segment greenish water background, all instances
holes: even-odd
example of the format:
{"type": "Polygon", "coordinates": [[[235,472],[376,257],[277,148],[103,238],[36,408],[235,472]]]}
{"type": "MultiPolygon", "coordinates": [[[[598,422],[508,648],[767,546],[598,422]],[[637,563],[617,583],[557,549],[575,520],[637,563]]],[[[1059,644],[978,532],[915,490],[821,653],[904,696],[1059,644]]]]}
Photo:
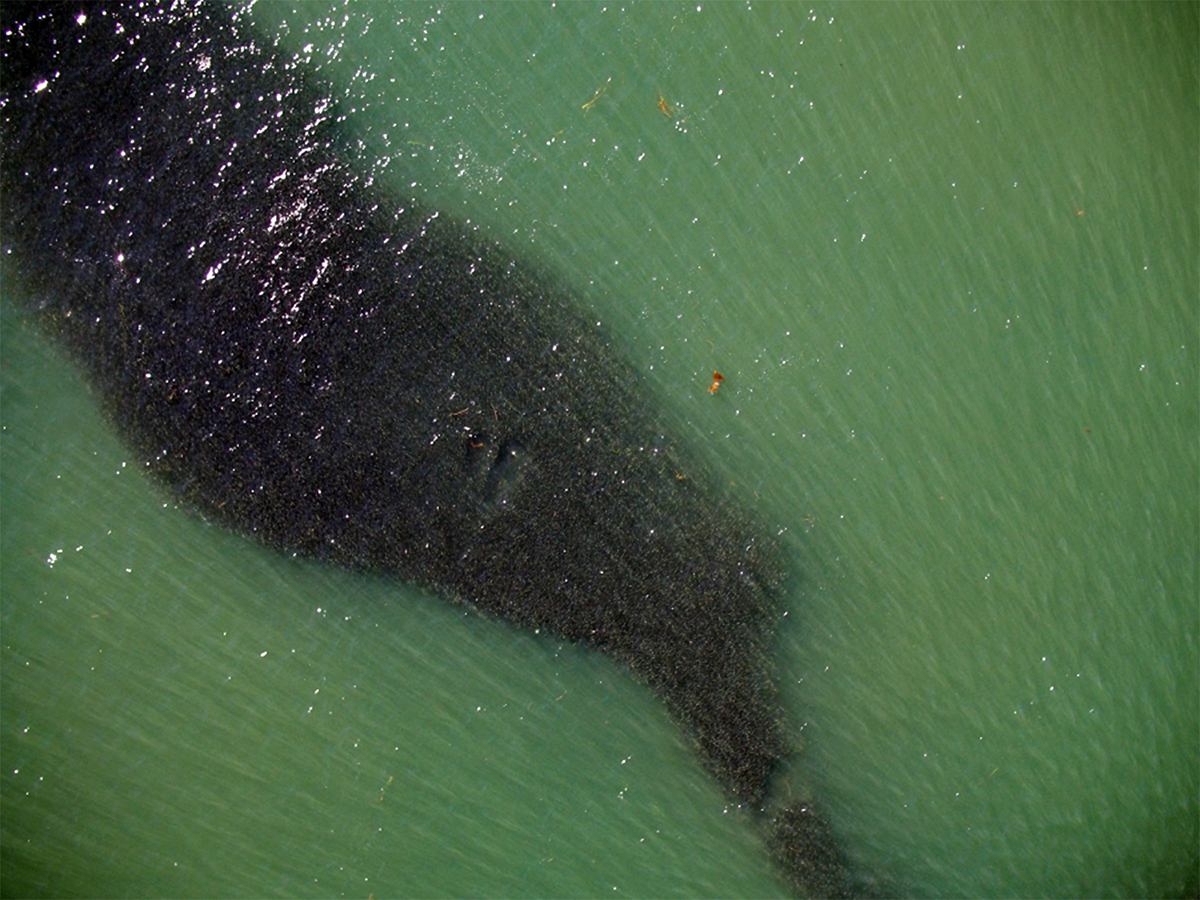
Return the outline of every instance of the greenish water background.
{"type": "MultiPolygon", "coordinates": [[[[658,392],[677,426],[784,539],[791,575],[779,670],[807,752],[795,779],[820,795],[855,862],[919,896],[1157,896],[1196,891],[1200,835],[1200,659],[1198,653],[1200,226],[1197,6],[682,4],[255,5],[252,18],[336,86],[365,163],[397,187],[474,223],[570,282],[658,392]],[[728,379],[716,396],[705,391],[714,368],[728,379]]],[[[137,473],[70,366],[24,327],[6,303],[0,336],[0,531],[3,894],[231,896],[763,896],[781,893],[755,831],[712,784],[655,698],[602,658],[474,616],[406,586],[278,556],[183,513],[137,473]]]]}

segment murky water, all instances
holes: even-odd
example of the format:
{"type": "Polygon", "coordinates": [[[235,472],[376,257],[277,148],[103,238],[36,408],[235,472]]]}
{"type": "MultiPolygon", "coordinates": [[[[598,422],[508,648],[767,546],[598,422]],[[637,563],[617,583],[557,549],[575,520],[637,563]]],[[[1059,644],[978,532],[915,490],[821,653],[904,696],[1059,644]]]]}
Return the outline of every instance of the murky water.
{"type": "MultiPolygon", "coordinates": [[[[337,87],[348,137],[379,178],[473,222],[570,282],[652,381],[678,426],[784,538],[792,575],[779,664],[805,752],[796,787],[819,793],[855,861],[918,896],[1149,896],[1196,891],[1200,777],[1198,251],[1197,17],[1195,7],[1083,5],[484,5],[254,6],[260,25],[337,87]]],[[[280,557],[179,511],[133,469],[72,369],[5,309],[0,338],[4,893],[213,896],[752,896],[781,892],[754,830],[708,779],[656,699],[603,658],[470,615],[406,586],[280,557]]]]}

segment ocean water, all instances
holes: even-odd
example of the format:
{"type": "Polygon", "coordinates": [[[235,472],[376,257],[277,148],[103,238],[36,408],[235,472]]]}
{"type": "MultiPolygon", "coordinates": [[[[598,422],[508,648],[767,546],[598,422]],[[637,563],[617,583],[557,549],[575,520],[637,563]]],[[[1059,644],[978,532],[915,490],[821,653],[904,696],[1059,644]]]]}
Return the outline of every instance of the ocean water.
{"type": "MultiPolygon", "coordinates": [[[[647,378],[677,428],[781,538],[790,575],[778,670],[803,754],[787,784],[820,797],[853,862],[913,896],[1178,896],[1200,888],[1200,145],[1198,19],[1195,5],[337,4],[256,4],[246,14],[333,87],[360,163],[393,188],[469,221],[566,281],[647,378]]],[[[471,614],[403,584],[280,556],[190,516],[138,473],[70,364],[21,321],[5,281],[0,309],[0,792],[4,895],[183,896],[780,896],[754,825],[722,797],[655,696],[598,655],[471,614]]]]}

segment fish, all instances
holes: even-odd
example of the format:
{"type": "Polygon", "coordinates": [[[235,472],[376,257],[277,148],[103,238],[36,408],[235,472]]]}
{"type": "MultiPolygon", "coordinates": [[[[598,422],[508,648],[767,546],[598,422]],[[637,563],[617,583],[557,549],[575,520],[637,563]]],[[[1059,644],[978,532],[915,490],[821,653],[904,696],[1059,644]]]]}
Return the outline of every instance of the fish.
{"type": "Polygon", "coordinates": [[[442,211],[390,191],[357,168],[330,89],[255,31],[245,16],[208,0],[170,4],[2,4],[3,84],[0,94],[0,240],[32,320],[79,363],[114,429],[154,482],[192,512],[273,548],[422,585],[492,617],[592,647],[654,689],[693,743],[701,763],[733,801],[754,812],[783,881],[805,896],[849,896],[861,890],[834,831],[815,801],[780,799],[777,783],[791,749],[770,659],[785,575],[779,549],[760,522],[717,486],[698,456],[669,433],[659,403],[564,280],[442,211]]]}

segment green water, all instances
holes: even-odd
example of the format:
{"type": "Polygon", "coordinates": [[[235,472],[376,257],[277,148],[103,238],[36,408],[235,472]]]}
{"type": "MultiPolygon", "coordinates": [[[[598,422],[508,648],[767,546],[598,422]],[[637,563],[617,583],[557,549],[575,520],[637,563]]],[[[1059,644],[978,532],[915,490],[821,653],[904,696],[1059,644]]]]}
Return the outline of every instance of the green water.
{"type": "MultiPolygon", "coordinates": [[[[692,4],[254,6],[252,17],[336,86],[365,165],[394,186],[473,222],[567,279],[653,384],[682,432],[782,536],[792,573],[779,669],[807,753],[793,778],[821,796],[854,861],[917,896],[1156,896],[1196,892],[1200,819],[1200,364],[1200,130],[1196,5],[750,5],[692,4]]],[[[655,698],[601,658],[473,616],[408,587],[278,556],[186,515],[143,479],[100,419],[86,386],[5,307],[0,338],[2,893],[128,896],[763,896],[781,893],[754,828],[720,796],[655,698]]]]}

